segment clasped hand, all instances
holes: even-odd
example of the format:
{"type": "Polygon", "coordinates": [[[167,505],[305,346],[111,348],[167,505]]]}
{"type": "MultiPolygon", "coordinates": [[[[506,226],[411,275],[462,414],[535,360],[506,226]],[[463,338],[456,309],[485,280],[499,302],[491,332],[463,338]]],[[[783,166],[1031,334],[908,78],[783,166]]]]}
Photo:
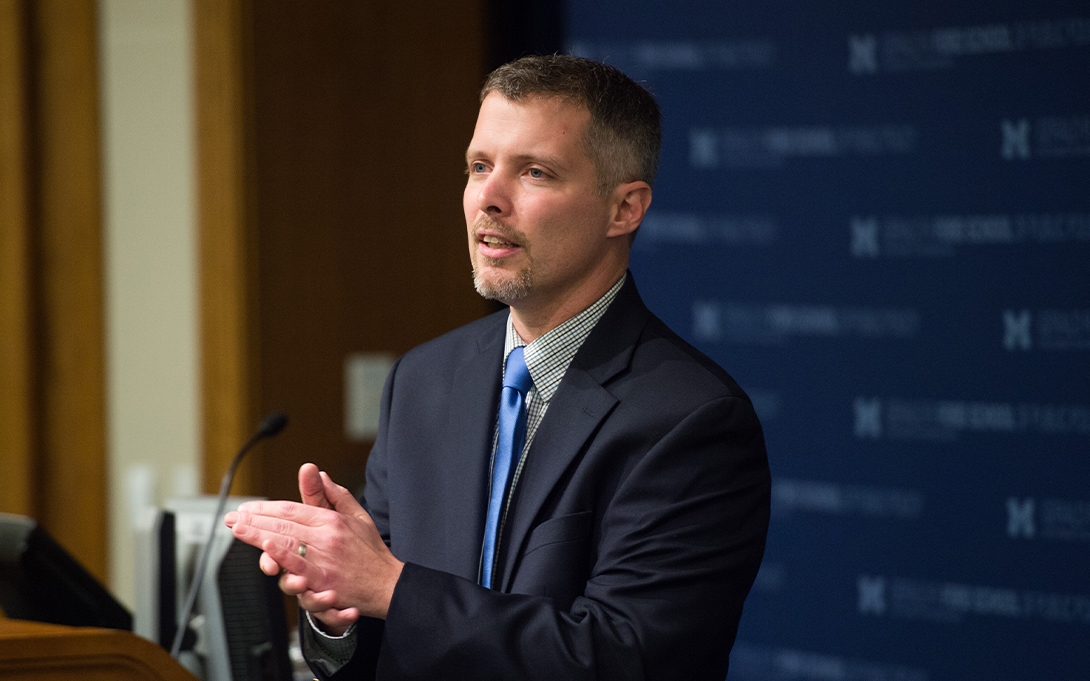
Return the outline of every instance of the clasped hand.
{"type": "Polygon", "coordinates": [[[327,474],[308,462],[299,469],[299,483],[302,503],[283,501],[254,501],[241,504],[236,512],[226,513],[225,522],[239,540],[263,550],[259,563],[261,570],[268,575],[280,574],[279,586],[285,594],[297,596],[300,605],[322,623],[328,634],[340,635],[361,615],[385,619],[395,585],[403,567],[382,540],[372,519],[347,489],[333,482],[327,474]]]}

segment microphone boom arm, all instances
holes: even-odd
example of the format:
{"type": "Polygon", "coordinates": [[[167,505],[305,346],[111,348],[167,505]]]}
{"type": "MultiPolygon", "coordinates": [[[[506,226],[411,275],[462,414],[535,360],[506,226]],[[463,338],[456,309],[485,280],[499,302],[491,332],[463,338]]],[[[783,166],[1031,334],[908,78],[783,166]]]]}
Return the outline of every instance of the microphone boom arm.
{"type": "Polygon", "coordinates": [[[199,554],[194,575],[181,616],[178,621],[177,629],[171,650],[171,656],[177,659],[180,653],[182,644],[206,569],[208,558],[236,470],[245,454],[261,440],[277,435],[287,424],[287,418],[280,412],[272,412],[263,419],[257,432],[242,447],[232,461],[227,471],[223,476],[218,494],[211,531],[199,554]]]}

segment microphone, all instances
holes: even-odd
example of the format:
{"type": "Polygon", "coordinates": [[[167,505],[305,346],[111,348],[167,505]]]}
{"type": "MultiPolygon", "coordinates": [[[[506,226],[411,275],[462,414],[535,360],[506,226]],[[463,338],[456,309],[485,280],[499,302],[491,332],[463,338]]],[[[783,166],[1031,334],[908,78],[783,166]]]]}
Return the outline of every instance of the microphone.
{"type": "Polygon", "coordinates": [[[202,548],[197,560],[196,568],[174,639],[170,655],[177,660],[182,644],[206,568],[210,551],[236,470],[245,454],[256,444],[263,439],[273,437],[280,433],[287,425],[287,417],[279,412],[271,412],[260,422],[258,431],[243,445],[232,461],[227,472],[223,476],[219,492],[211,530],[208,539],[202,548]]]}

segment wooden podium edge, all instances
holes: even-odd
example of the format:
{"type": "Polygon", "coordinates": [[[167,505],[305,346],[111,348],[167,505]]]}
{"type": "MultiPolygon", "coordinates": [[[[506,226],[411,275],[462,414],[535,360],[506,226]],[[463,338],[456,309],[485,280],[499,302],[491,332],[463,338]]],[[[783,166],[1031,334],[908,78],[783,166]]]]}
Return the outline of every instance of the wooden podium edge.
{"type": "Polygon", "coordinates": [[[156,681],[198,681],[195,677],[159,646],[130,632],[97,628],[73,627],[16,620],[0,619],[0,678],[21,678],[15,674],[28,678],[64,678],[76,680],[84,673],[100,679],[106,671],[125,672],[120,678],[156,681]]]}

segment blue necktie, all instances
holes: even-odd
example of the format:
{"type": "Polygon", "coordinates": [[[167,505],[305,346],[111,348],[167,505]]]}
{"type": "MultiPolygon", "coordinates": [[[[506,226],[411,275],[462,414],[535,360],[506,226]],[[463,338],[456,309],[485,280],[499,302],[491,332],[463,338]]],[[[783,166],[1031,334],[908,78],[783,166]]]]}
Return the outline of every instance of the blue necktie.
{"type": "Polygon", "coordinates": [[[499,521],[505,498],[513,463],[520,454],[525,440],[527,419],[526,396],[533,382],[525,362],[523,347],[516,347],[508,356],[501,396],[498,420],[498,437],[492,469],[492,477],[483,548],[481,584],[490,589],[492,585],[492,575],[499,521]]]}

